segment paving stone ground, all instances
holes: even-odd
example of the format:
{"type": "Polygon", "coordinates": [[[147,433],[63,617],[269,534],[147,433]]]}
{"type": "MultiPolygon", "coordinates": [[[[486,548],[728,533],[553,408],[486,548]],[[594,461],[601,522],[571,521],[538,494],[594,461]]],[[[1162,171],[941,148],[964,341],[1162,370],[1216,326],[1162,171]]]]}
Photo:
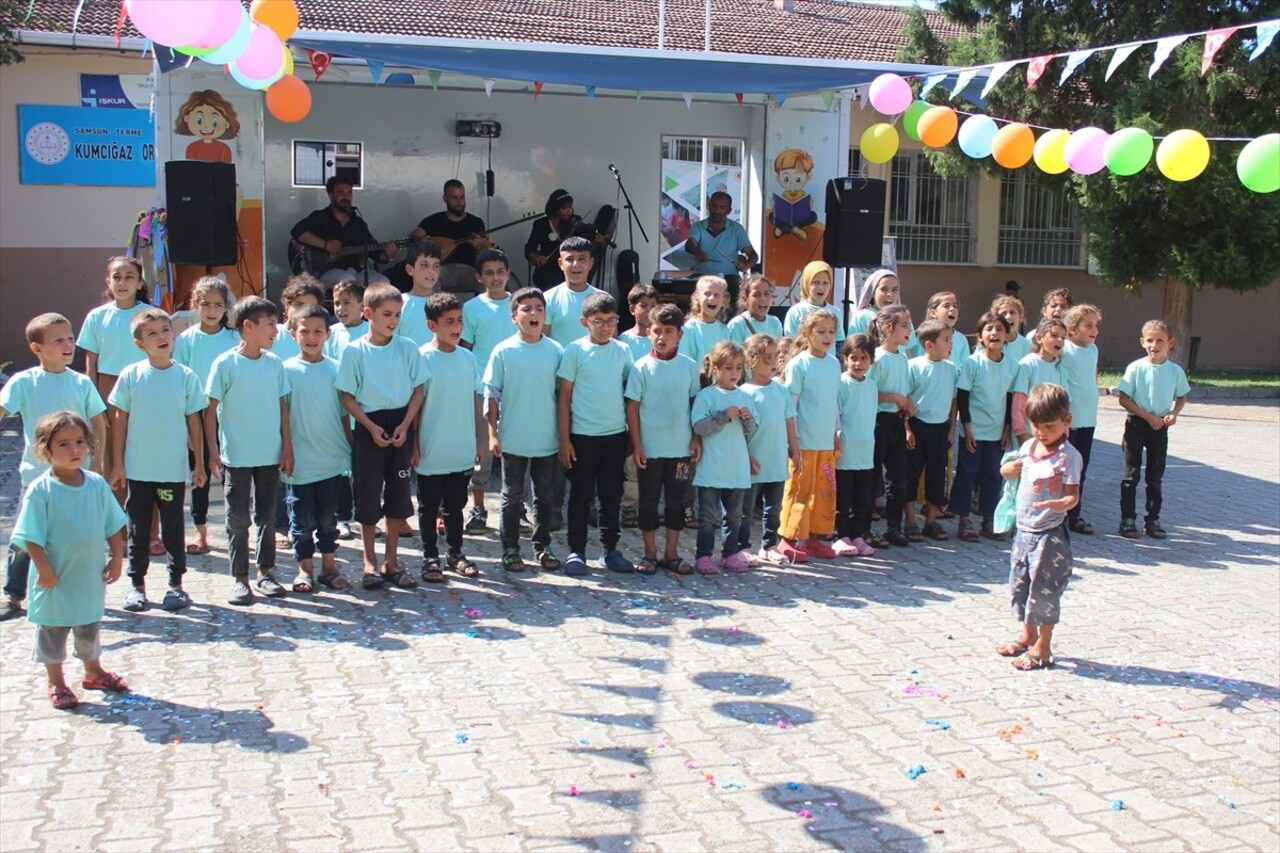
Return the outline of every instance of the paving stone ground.
{"type": "MultiPolygon", "coordinates": [[[[1163,543],[1115,536],[1121,416],[1105,399],[1085,508],[1101,535],[1074,538],[1077,572],[1065,597],[1054,671],[1018,674],[992,650],[1015,629],[1006,605],[1007,550],[992,543],[913,546],[855,562],[823,563],[714,578],[502,576],[495,537],[467,537],[483,576],[437,588],[288,597],[239,610],[223,603],[229,587],[222,535],[213,554],[193,561],[187,584],[197,605],[179,614],[122,612],[123,583],[108,589],[104,663],[128,676],[134,692],[118,697],[93,694],[73,713],[52,711],[30,654],[32,627],[21,620],[0,625],[0,850],[612,850],[1174,850],[1280,850],[1280,406],[1192,402],[1172,435],[1163,543]]],[[[7,420],[0,444],[0,539],[9,539],[18,493],[16,422],[7,420]]]]}

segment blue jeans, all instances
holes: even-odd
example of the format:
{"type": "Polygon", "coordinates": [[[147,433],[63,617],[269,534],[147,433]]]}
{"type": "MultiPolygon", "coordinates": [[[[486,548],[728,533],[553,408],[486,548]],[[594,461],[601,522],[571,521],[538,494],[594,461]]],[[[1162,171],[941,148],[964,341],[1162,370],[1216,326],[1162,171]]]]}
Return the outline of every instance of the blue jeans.
{"type": "Polygon", "coordinates": [[[735,553],[742,513],[743,502],[750,489],[722,489],[700,486],[697,490],[699,511],[698,515],[699,523],[696,541],[696,557],[709,557],[713,554],[717,532],[722,532],[722,557],[735,553]]]}
{"type": "Polygon", "coordinates": [[[778,530],[780,512],[785,482],[755,483],[750,490],[744,491],[745,503],[741,511],[741,519],[737,527],[736,542],[732,536],[726,519],[724,532],[726,540],[734,544],[730,551],[751,550],[751,525],[754,508],[757,501],[763,496],[761,545],[766,549],[774,547],[779,543],[778,530]]]}
{"type": "Polygon", "coordinates": [[[342,490],[349,487],[346,475],[337,476],[306,484],[291,484],[282,488],[287,490],[288,524],[294,556],[299,561],[312,559],[317,549],[322,555],[336,553],[338,534],[336,523],[342,490]]]}
{"type": "Polygon", "coordinates": [[[949,508],[952,513],[962,518],[970,516],[973,488],[976,480],[980,485],[980,514],[986,521],[991,521],[1003,490],[1003,482],[1000,472],[1000,463],[1004,450],[999,440],[976,440],[976,450],[972,453],[968,452],[964,438],[959,443],[954,481],[950,495],[949,508]]]}

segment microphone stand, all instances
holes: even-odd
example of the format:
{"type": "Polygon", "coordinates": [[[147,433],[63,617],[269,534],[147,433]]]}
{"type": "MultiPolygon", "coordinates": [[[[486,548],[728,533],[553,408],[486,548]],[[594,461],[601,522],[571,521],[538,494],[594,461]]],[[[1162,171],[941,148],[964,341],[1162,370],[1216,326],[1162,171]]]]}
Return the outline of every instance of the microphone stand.
{"type": "MultiPolygon", "coordinates": [[[[628,249],[635,258],[634,245],[634,235],[633,228],[638,227],[646,244],[650,242],[642,223],[635,216],[633,205],[619,171],[614,165],[610,163],[609,168],[616,181],[625,202],[624,206],[628,217],[628,249]]],[[[638,262],[636,271],[638,277],[638,262]]],[[[620,294],[624,299],[626,294],[620,294]]]]}
{"type": "MultiPolygon", "coordinates": [[[[367,290],[368,286],[369,260],[368,241],[365,241],[365,249],[360,256],[362,263],[361,267],[362,271],[362,286],[367,290]]],[[[364,221],[357,207],[353,204],[350,209],[352,217],[364,221]]],[[[369,233],[367,227],[366,222],[366,233],[369,233]]]]}

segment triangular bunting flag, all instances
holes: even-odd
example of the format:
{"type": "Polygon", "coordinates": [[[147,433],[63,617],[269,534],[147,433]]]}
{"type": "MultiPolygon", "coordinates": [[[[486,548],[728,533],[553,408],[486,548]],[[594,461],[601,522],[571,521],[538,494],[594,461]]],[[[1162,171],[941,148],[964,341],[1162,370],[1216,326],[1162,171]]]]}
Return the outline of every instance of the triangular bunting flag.
{"type": "Polygon", "coordinates": [[[775,96],[775,102],[778,109],[782,108],[785,102],[787,97],[785,93],[777,93],[775,96]]]}
{"type": "Polygon", "coordinates": [[[1029,63],[1026,76],[1028,89],[1032,88],[1044,73],[1049,62],[1056,57],[1054,53],[1033,58],[1029,63]]]}
{"type": "Polygon", "coordinates": [[[385,67],[385,62],[374,60],[367,60],[367,65],[369,69],[372,80],[375,86],[380,85],[385,67]]]}
{"type": "Polygon", "coordinates": [[[920,98],[924,99],[927,94],[934,88],[946,79],[947,74],[934,74],[925,78],[923,84],[920,94],[920,98]]]}
{"type": "Polygon", "coordinates": [[[635,95],[635,100],[640,101],[644,94],[644,90],[636,90],[635,95]]]}
{"type": "Polygon", "coordinates": [[[743,93],[734,93],[735,100],[739,106],[743,105],[744,96],[743,93]]]}
{"type": "Polygon", "coordinates": [[[986,82],[983,87],[982,92],[982,97],[985,98],[1005,74],[1018,64],[1020,60],[998,62],[992,67],[986,82]]]}
{"type": "Polygon", "coordinates": [[[428,70],[428,76],[430,84],[434,90],[437,90],[442,74],[442,72],[438,70],[428,70]]]}
{"type": "Polygon", "coordinates": [[[1214,30],[1206,34],[1201,66],[1201,75],[1204,75],[1212,64],[1216,54],[1221,48],[1239,28],[1235,26],[1214,30]]]}
{"type": "Polygon", "coordinates": [[[1252,62],[1262,55],[1270,46],[1280,29],[1280,22],[1274,21],[1260,24],[1256,27],[1256,36],[1257,42],[1255,47],[1250,54],[1249,61],[1252,62]]]}
{"type": "Polygon", "coordinates": [[[865,111],[869,105],[869,88],[855,89],[856,96],[859,102],[860,111],[865,111]]]}
{"type": "Polygon", "coordinates": [[[822,92],[821,96],[826,110],[829,112],[834,101],[835,93],[833,90],[827,90],[822,92]]]}
{"type": "Polygon", "coordinates": [[[1138,49],[1143,45],[1141,43],[1126,45],[1116,48],[1115,52],[1112,57],[1105,74],[1104,79],[1108,81],[1116,69],[1138,49]]]}
{"type": "Polygon", "coordinates": [[[327,70],[331,63],[333,57],[328,52],[307,49],[306,52],[310,66],[315,74],[316,80],[319,80],[327,70]]]}
{"type": "Polygon", "coordinates": [[[951,98],[955,98],[961,95],[968,86],[976,77],[980,69],[976,68],[970,68],[960,72],[958,76],[957,81],[951,93],[951,98]]]}
{"type": "Polygon", "coordinates": [[[589,101],[593,101],[596,93],[596,86],[585,86],[586,96],[589,101]]]}
{"type": "Polygon", "coordinates": [[[487,97],[491,97],[494,86],[496,82],[493,78],[484,78],[483,81],[484,89],[487,97]]]}
{"type": "Polygon", "coordinates": [[[1153,77],[1175,49],[1190,37],[1186,35],[1176,35],[1159,39],[1157,42],[1154,57],[1148,73],[1149,79],[1153,77]]]}
{"type": "Polygon", "coordinates": [[[113,36],[116,47],[119,47],[121,40],[120,34],[127,18],[127,9],[124,0],[121,0],[118,16],[113,32],[113,36]]]}
{"type": "Polygon", "coordinates": [[[1063,85],[1085,61],[1095,53],[1097,49],[1088,49],[1072,52],[1066,55],[1066,64],[1060,76],[1059,82],[1059,86],[1063,85]]]}
{"type": "Polygon", "coordinates": [[[533,97],[535,101],[540,94],[543,88],[544,83],[540,81],[535,81],[533,85],[533,97]]]}
{"type": "Polygon", "coordinates": [[[687,92],[681,93],[687,109],[691,109],[692,99],[692,94],[687,92]]]}

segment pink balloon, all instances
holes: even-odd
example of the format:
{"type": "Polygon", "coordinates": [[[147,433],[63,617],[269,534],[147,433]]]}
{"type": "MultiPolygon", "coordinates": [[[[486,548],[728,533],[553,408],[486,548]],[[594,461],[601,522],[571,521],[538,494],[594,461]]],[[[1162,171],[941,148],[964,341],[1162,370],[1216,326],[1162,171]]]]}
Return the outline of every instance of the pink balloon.
{"type": "Polygon", "coordinates": [[[1090,126],[1073,131],[1065,145],[1064,157],[1070,169],[1078,174],[1091,176],[1105,167],[1104,147],[1110,135],[1101,128],[1090,126]]]}
{"type": "Polygon", "coordinates": [[[217,7],[214,21],[202,37],[192,44],[197,47],[208,48],[215,48],[224,44],[234,36],[239,26],[243,8],[236,0],[215,0],[217,7]]]}
{"type": "Polygon", "coordinates": [[[913,95],[910,85],[900,76],[890,73],[879,75],[872,83],[869,90],[869,98],[872,105],[878,112],[887,115],[896,115],[905,112],[913,100],[913,95]]]}
{"type": "Polygon", "coordinates": [[[269,80],[275,78],[283,65],[283,46],[278,37],[271,29],[254,23],[251,27],[249,41],[243,52],[235,61],[237,68],[245,77],[255,80],[269,80]]]}
{"type": "Polygon", "coordinates": [[[219,13],[222,0],[188,0],[178,3],[167,0],[127,0],[126,9],[135,28],[154,43],[172,47],[195,44],[210,29],[219,13]]]}

